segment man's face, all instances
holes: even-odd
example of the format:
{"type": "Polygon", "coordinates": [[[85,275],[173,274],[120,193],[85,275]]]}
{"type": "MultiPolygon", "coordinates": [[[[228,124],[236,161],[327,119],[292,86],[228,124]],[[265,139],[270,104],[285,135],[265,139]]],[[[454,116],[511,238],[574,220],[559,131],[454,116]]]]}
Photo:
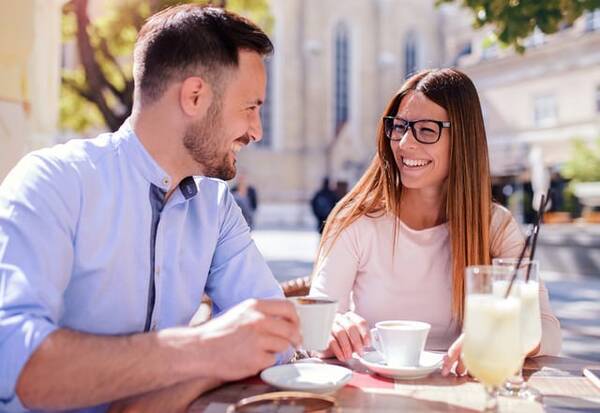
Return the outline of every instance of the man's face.
{"type": "Polygon", "coordinates": [[[254,52],[239,51],[239,67],[225,78],[223,87],[222,96],[214,95],[212,103],[205,116],[188,127],[183,140],[184,145],[195,161],[201,166],[203,175],[226,180],[232,179],[236,173],[236,155],[242,147],[253,141],[259,141],[262,137],[262,127],[259,114],[259,109],[265,98],[266,74],[262,56],[254,52]]]}

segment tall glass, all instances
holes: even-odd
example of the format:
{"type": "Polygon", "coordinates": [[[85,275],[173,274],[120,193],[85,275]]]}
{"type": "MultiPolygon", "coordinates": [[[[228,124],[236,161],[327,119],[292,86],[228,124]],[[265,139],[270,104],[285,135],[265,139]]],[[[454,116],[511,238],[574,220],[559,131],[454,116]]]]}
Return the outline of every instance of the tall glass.
{"type": "MultiPolygon", "coordinates": [[[[517,272],[516,281],[511,290],[511,295],[521,300],[521,331],[523,358],[523,362],[527,355],[538,347],[542,337],[541,318],[539,300],[539,262],[535,260],[523,259],[517,272]],[[526,277],[529,270],[529,278],[526,277]]],[[[501,395],[509,397],[541,401],[541,392],[527,385],[523,378],[522,371],[523,364],[521,366],[515,375],[508,379],[500,391],[501,395]]],[[[498,258],[492,260],[493,266],[507,268],[511,278],[519,260],[515,258],[498,258]]],[[[496,287],[498,294],[505,294],[509,280],[509,279],[498,281],[496,287]]]]}
{"type": "Polygon", "coordinates": [[[485,411],[497,411],[497,391],[507,378],[513,375],[519,368],[522,362],[522,347],[520,337],[520,300],[512,296],[507,298],[501,297],[494,292],[494,281],[506,279],[507,268],[488,266],[470,266],[465,270],[466,284],[465,316],[463,329],[464,337],[462,352],[463,361],[470,373],[484,385],[486,392],[486,400],[485,411]]]}

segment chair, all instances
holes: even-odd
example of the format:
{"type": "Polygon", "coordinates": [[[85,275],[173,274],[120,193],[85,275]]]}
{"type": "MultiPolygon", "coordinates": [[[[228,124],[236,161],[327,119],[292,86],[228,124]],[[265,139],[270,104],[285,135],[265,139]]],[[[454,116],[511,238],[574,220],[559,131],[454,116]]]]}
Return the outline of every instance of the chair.
{"type": "MultiPolygon", "coordinates": [[[[308,295],[311,283],[310,276],[305,276],[286,281],[280,284],[284,293],[285,297],[303,296],[308,295]]],[[[210,298],[205,294],[202,299],[200,306],[189,325],[195,326],[203,323],[207,321],[211,318],[211,314],[212,304],[210,298]]]]}
{"type": "Polygon", "coordinates": [[[306,276],[304,277],[300,277],[281,283],[281,286],[285,296],[287,297],[304,296],[309,294],[311,283],[310,276],[306,276]]]}

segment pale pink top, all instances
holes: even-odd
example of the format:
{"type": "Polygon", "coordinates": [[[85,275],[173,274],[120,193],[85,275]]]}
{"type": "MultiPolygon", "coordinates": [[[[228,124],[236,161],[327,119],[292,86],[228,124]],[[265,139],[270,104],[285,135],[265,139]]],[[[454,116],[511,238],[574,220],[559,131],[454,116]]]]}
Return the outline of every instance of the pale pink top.
{"type": "MultiPolygon", "coordinates": [[[[390,214],[375,218],[363,216],[342,232],[327,255],[319,258],[310,293],[312,295],[325,295],[339,300],[338,312],[353,311],[365,319],[372,328],[377,321],[395,319],[426,321],[432,325],[426,348],[433,350],[447,350],[460,333],[460,328],[452,317],[451,249],[447,223],[423,230],[413,230],[400,221],[396,239],[395,254],[392,255],[394,219],[390,214]]],[[[517,257],[524,241],[521,231],[508,210],[494,204],[491,223],[491,257],[517,257]]],[[[550,308],[548,293],[544,285],[540,281],[540,301],[543,337],[539,355],[555,355],[559,353],[561,345],[560,325],[550,308]]]]}

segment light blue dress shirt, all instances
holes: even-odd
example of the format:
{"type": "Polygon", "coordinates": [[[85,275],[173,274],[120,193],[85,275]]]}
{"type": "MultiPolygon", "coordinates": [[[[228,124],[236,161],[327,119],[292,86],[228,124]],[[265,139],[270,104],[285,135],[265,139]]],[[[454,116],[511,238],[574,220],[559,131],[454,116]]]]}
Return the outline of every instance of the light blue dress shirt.
{"type": "MultiPolygon", "coordinates": [[[[61,327],[93,334],[122,335],[188,324],[199,305],[204,291],[213,299],[215,313],[219,313],[250,297],[271,298],[282,297],[281,289],[251,238],[248,227],[225,182],[207,177],[186,177],[165,204],[164,195],[171,184],[171,177],[154,161],[126,122],[119,131],[88,140],[77,140],[29,154],[12,170],[0,187],[0,411],[25,411],[15,393],[15,384],[24,364],[48,334],[61,327]]],[[[105,411],[105,405],[85,411],[105,411]]]]}

